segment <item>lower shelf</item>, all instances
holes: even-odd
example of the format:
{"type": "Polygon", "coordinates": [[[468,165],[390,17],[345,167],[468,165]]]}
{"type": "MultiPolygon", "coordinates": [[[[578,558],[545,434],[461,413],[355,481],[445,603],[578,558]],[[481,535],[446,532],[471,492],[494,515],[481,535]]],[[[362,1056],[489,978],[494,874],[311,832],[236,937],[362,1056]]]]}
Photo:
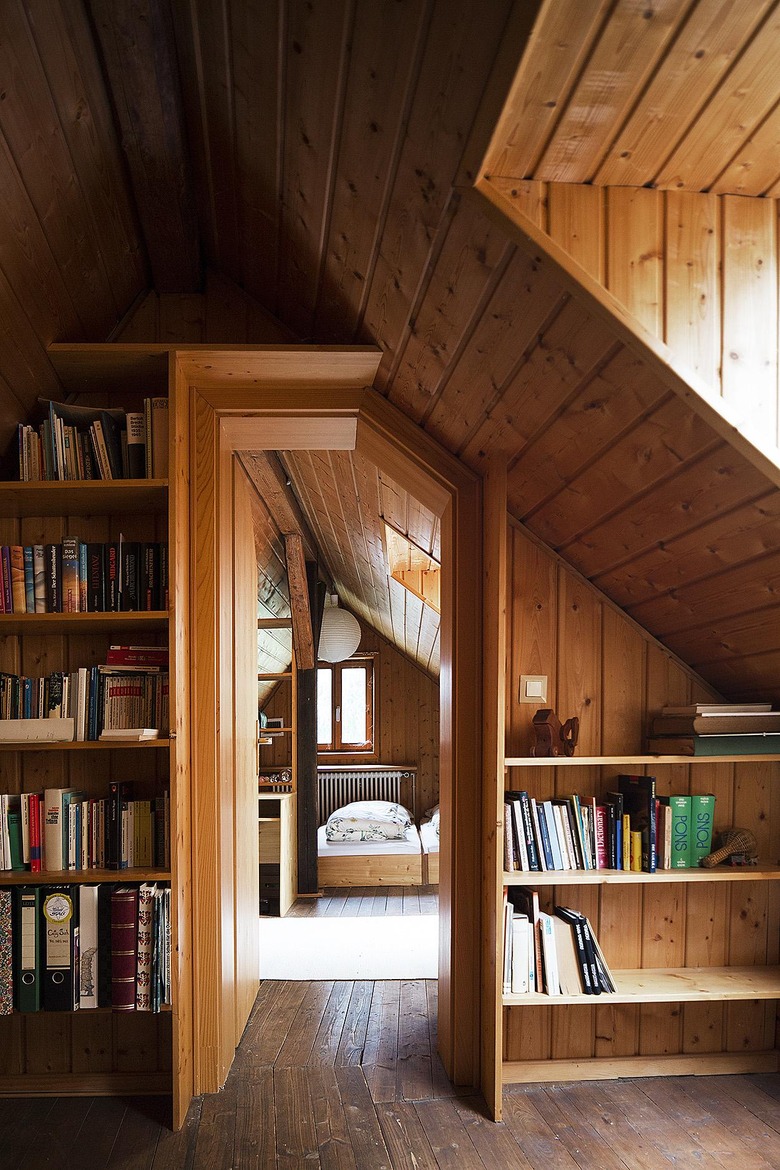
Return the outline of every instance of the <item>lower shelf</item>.
{"type": "Polygon", "coordinates": [[[539,993],[503,996],[503,1006],[555,1006],[559,1005],[606,1006],[616,1003],[641,1003],[780,999],[780,966],[746,967],[612,970],[613,980],[617,989],[615,993],[602,995],[554,996],[539,993]]]}
{"type": "Polygon", "coordinates": [[[521,1062],[503,1062],[501,1070],[503,1085],[584,1080],[611,1080],[615,1079],[681,1075],[719,1075],[776,1072],[780,1067],[780,1052],[770,1051],[633,1056],[628,1057],[561,1060],[537,1060],[521,1062]]]}
{"type": "Polygon", "coordinates": [[[154,1072],[128,1072],[124,1073],[51,1073],[0,1076],[0,1096],[63,1096],[150,1095],[170,1094],[172,1090],[172,1078],[170,1073],[154,1072]]]}

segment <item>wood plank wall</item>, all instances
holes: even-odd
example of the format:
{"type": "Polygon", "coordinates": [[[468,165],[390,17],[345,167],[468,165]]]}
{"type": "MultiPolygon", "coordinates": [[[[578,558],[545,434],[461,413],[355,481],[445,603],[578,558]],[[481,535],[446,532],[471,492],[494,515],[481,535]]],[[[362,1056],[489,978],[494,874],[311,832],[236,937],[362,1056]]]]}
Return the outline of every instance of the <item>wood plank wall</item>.
{"type": "Polygon", "coordinates": [[[514,193],[518,206],[595,278],[620,299],[647,329],[664,341],[732,406],[748,411],[757,434],[780,441],[778,373],[780,344],[778,325],[778,220],[780,200],[627,187],[604,188],[574,184],[493,180],[514,193]]]}
{"type": "MultiPolygon", "coordinates": [[[[416,818],[439,800],[439,683],[411,662],[380,635],[361,622],[360,651],[374,654],[376,687],[375,698],[375,751],[371,756],[319,755],[318,762],[323,765],[341,763],[413,764],[417,766],[416,818]]],[[[272,744],[261,747],[261,766],[269,767],[289,765],[288,736],[280,736],[272,744]]],[[[265,709],[269,716],[283,716],[286,726],[290,717],[290,686],[281,682],[265,709]]]]}
{"type": "MultiPolygon", "coordinates": [[[[579,755],[640,752],[647,716],[665,704],[705,701],[710,693],[694,675],[520,527],[510,523],[507,647],[507,755],[528,755],[535,705],[518,703],[520,673],[548,675],[548,701],[562,720],[575,715],[581,719],[579,755]]],[[[557,901],[580,908],[592,919],[609,962],[616,968],[777,962],[780,901],[773,883],[741,882],[733,884],[564,887],[543,892],[541,900],[547,910],[557,901]]],[[[762,1050],[775,1046],[775,1005],[702,1003],[683,1006],[674,1004],[504,1009],[504,1060],[514,1060],[762,1050]]],[[[775,862],[780,856],[780,765],[758,761],[748,764],[656,765],[639,769],[656,775],[659,793],[713,792],[716,796],[716,829],[738,824],[756,831],[762,857],[775,862]]],[[[589,797],[613,789],[618,768],[539,769],[508,770],[508,787],[525,787],[538,798],[578,793],[589,797]]]]}

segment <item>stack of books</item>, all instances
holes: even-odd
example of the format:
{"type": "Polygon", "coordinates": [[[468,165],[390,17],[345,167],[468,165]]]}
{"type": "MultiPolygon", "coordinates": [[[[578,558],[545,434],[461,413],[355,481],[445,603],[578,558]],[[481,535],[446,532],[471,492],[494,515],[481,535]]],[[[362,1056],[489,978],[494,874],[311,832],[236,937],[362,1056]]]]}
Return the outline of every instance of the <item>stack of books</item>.
{"type": "Polygon", "coordinates": [[[587,916],[571,908],[556,906],[553,915],[540,910],[538,892],[528,887],[504,888],[504,940],[503,993],[515,995],[538,993],[559,996],[601,995],[615,992],[615,983],[587,916]]]}
{"type": "Polygon", "coordinates": [[[658,796],[655,776],[621,775],[616,778],[615,789],[598,798],[587,800],[577,794],[537,801],[526,791],[506,791],[504,809],[504,871],[532,872],[606,869],[654,873],[656,869],[693,868],[711,851],[715,802],[713,794],[658,796]]]}
{"type": "Polygon", "coordinates": [[[168,472],[168,399],[164,397],[145,398],[143,411],[128,412],[123,409],[86,407],[41,399],[47,416],[38,428],[20,423],[17,429],[19,468],[19,477],[22,482],[136,479],[165,479],[168,472]]]}
{"type": "Polygon", "coordinates": [[[21,886],[0,890],[0,1013],[85,1010],[108,1007],[115,1010],[157,1012],[171,1002],[170,888],[166,885],[146,883],[132,886],[92,885],[21,886]]]}
{"type": "Polygon", "coordinates": [[[770,703],[742,704],[699,704],[666,707],[652,720],[648,749],[651,753],[698,756],[780,754],[780,711],[772,710],[770,703]]]}

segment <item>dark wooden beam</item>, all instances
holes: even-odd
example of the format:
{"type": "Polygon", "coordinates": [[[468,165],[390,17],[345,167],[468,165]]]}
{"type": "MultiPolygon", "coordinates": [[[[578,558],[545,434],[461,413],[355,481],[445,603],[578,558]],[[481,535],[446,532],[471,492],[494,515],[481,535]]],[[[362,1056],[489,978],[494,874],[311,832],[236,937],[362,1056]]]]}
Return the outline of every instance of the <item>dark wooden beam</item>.
{"type": "Polygon", "coordinates": [[[199,242],[191,173],[187,154],[184,121],[171,15],[167,0],[88,0],[135,198],[137,210],[148,253],[155,288],[159,293],[199,291],[202,279],[199,242]]]}
{"type": "Polygon", "coordinates": [[[307,558],[318,561],[329,574],[329,569],[316,543],[292,485],[291,479],[277,452],[266,451],[262,452],[245,452],[238,456],[281,533],[299,533],[302,537],[307,558]]]}
{"type": "Polygon", "coordinates": [[[316,664],[306,572],[306,564],[301,536],[297,534],[286,534],[284,539],[293,633],[293,643],[298,670],[313,670],[316,664]]]}

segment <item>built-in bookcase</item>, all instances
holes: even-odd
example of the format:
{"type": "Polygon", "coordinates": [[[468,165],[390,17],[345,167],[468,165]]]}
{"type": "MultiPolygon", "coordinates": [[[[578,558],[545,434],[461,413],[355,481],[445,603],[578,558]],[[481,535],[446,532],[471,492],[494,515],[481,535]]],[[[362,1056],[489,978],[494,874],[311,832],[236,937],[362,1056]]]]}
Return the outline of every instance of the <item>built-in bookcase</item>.
{"type": "MultiPolygon", "coordinates": [[[[171,868],[0,874],[0,884],[163,881],[172,885],[173,1008],[159,1013],[100,1010],[26,1013],[0,1017],[0,1091],[3,1095],[150,1092],[174,1092],[174,1120],[178,1123],[190,1097],[186,1084],[180,1094],[176,1082],[192,1048],[183,1022],[189,1019],[186,926],[187,872],[181,869],[189,849],[186,754],[176,754],[189,699],[182,650],[187,618],[181,609],[186,508],[186,476],[179,476],[176,493],[169,486],[176,478],[176,444],[170,443],[169,480],[0,483],[0,544],[48,544],[73,536],[86,542],[131,541],[166,541],[169,548],[169,609],[165,612],[0,615],[0,670],[35,676],[103,664],[110,644],[170,645],[170,735],[144,743],[96,742],[0,744],[0,790],[12,793],[73,786],[94,797],[106,797],[110,780],[134,780],[136,797],[149,798],[170,792],[171,868]]],[[[52,353],[64,385],[77,403],[142,410],[145,395],[169,395],[171,418],[175,409],[166,353],[152,354],[119,347],[101,354],[86,347],[60,347],[52,353]]]]}

